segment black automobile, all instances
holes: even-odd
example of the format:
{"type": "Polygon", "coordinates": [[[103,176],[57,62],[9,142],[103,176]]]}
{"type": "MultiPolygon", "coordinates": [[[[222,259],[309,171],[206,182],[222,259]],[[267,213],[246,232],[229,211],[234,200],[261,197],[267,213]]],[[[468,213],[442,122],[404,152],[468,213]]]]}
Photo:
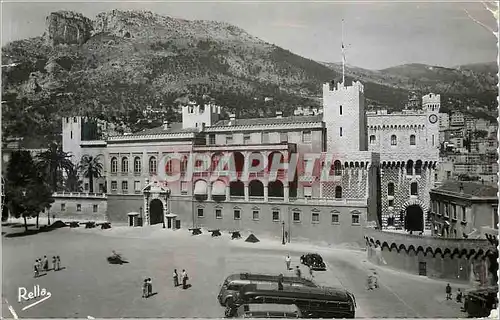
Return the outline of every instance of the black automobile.
{"type": "Polygon", "coordinates": [[[326,270],[326,265],[323,260],[321,256],[318,254],[314,253],[312,254],[308,254],[302,255],[300,259],[301,263],[309,267],[313,270],[319,271],[323,271],[326,270]]]}

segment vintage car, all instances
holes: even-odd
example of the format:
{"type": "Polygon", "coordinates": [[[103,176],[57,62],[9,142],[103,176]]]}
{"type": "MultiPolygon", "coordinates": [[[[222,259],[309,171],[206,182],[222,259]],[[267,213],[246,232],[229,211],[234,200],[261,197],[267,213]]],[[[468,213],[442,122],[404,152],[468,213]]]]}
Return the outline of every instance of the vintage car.
{"type": "Polygon", "coordinates": [[[319,271],[323,271],[326,270],[326,265],[323,260],[321,256],[318,254],[314,253],[312,254],[308,254],[302,255],[300,259],[301,263],[309,267],[313,270],[319,271]]]}

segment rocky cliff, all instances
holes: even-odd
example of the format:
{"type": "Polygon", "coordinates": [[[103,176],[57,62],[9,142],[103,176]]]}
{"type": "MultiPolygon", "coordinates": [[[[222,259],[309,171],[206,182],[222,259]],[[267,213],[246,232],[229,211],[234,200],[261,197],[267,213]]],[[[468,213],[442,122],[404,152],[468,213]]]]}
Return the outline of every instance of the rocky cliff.
{"type": "Polygon", "coordinates": [[[46,38],[50,45],[67,44],[83,44],[91,37],[93,28],[92,21],[81,14],[68,11],[58,11],[50,14],[46,19],[46,38]]]}

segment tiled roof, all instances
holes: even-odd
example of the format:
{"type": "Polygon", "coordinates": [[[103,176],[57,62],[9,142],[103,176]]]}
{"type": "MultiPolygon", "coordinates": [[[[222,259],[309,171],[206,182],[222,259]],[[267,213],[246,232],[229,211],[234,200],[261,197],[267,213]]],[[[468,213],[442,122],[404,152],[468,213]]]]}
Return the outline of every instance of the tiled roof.
{"type": "Polygon", "coordinates": [[[441,186],[433,190],[439,191],[443,191],[457,193],[461,193],[460,186],[463,185],[463,194],[468,196],[479,197],[497,197],[498,188],[492,186],[486,185],[479,183],[464,181],[450,181],[452,180],[444,182],[441,186]]]}
{"type": "MultiPolygon", "coordinates": [[[[274,117],[272,118],[263,118],[241,119],[236,119],[233,125],[242,126],[262,125],[275,124],[305,123],[321,122],[323,118],[323,115],[316,115],[312,116],[293,116],[278,118],[274,117]]],[[[218,126],[228,126],[231,120],[221,120],[211,127],[218,126]]]]}
{"type": "Polygon", "coordinates": [[[154,135],[172,133],[184,133],[195,132],[199,131],[195,128],[189,128],[183,129],[182,127],[182,123],[170,123],[170,128],[165,130],[163,126],[164,125],[160,126],[154,128],[148,129],[130,134],[129,136],[150,135],[154,135]]]}

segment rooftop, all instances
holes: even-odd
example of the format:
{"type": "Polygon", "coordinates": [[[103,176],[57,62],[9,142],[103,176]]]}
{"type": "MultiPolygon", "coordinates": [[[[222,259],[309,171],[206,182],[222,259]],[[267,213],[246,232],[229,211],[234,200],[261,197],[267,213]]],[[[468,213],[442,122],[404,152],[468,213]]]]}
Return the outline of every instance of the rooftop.
{"type": "Polygon", "coordinates": [[[171,123],[168,129],[165,129],[163,125],[154,128],[142,130],[142,131],[137,132],[129,134],[128,136],[155,135],[173,133],[181,133],[198,132],[198,129],[194,128],[189,128],[183,129],[182,127],[182,123],[171,123]]]}
{"type": "MultiPolygon", "coordinates": [[[[280,124],[303,123],[314,123],[323,121],[323,115],[319,115],[309,116],[292,116],[279,118],[275,117],[263,118],[239,119],[236,119],[233,125],[242,126],[263,125],[280,124]]],[[[229,126],[230,120],[219,120],[213,127],[222,126],[229,126]]]]}
{"type": "Polygon", "coordinates": [[[498,188],[488,185],[479,183],[464,181],[458,181],[450,180],[445,182],[437,188],[433,189],[433,191],[442,191],[450,193],[462,194],[469,197],[475,197],[486,198],[497,197],[498,188]],[[460,190],[463,185],[463,192],[460,190]]]}

